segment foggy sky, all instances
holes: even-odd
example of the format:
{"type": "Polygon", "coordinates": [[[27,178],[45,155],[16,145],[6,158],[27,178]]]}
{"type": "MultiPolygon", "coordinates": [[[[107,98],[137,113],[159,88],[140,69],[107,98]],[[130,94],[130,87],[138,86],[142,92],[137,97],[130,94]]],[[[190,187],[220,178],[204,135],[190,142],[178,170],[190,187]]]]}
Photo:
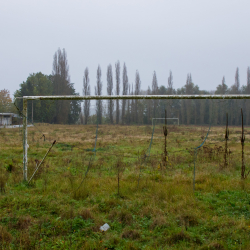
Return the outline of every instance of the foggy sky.
{"type": "Polygon", "coordinates": [[[0,0],[0,90],[5,88],[10,90],[12,95],[19,88],[19,84],[26,80],[29,74],[39,72],[46,74],[51,74],[53,56],[58,48],[65,48],[67,53],[71,80],[75,85],[76,91],[82,93],[82,80],[85,67],[89,68],[90,74],[91,94],[94,94],[94,87],[96,83],[96,71],[99,63],[102,70],[103,94],[106,94],[106,73],[108,64],[112,63],[114,75],[115,61],[120,60],[121,65],[125,62],[127,66],[129,82],[134,82],[136,69],[138,69],[141,77],[142,89],[146,89],[151,84],[154,70],[156,71],[159,85],[167,85],[167,80],[170,70],[172,70],[174,79],[174,87],[179,88],[185,85],[187,73],[191,73],[194,84],[205,90],[215,90],[217,85],[221,83],[222,77],[226,77],[226,83],[229,87],[233,84],[236,67],[240,68],[240,80],[241,86],[246,84],[246,71],[250,63],[250,34],[249,30],[250,18],[250,0],[154,0],[74,0],[70,1],[62,0],[45,0],[41,1],[29,0],[0,0]]]}

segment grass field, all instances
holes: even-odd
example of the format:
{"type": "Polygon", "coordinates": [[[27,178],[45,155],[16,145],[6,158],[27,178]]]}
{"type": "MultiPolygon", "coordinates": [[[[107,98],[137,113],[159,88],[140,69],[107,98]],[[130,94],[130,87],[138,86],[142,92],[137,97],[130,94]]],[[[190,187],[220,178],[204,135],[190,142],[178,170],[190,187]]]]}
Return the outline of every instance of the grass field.
{"type": "MultiPolygon", "coordinates": [[[[146,157],[152,134],[152,126],[119,126],[103,125],[99,126],[96,153],[93,152],[97,126],[36,124],[34,128],[28,128],[29,160],[28,176],[31,176],[38,161],[42,159],[53,141],[57,141],[43,164],[29,185],[23,182],[22,161],[22,132],[17,129],[0,129],[0,243],[1,249],[250,249],[250,214],[249,177],[241,181],[241,146],[240,141],[241,127],[230,127],[229,145],[229,166],[224,168],[224,127],[212,127],[204,146],[197,151],[195,193],[193,188],[194,148],[200,145],[207,133],[207,127],[189,126],[169,126],[167,140],[168,157],[164,159],[164,139],[162,126],[156,126],[150,156],[146,157]],[[98,229],[106,222],[112,227],[104,233],[98,229]],[[44,133],[46,140],[41,138],[44,133]]],[[[249,163],[250,152],[250,128],[246,128],[245,155],[246,168],[250,169],[249,163]]]]}

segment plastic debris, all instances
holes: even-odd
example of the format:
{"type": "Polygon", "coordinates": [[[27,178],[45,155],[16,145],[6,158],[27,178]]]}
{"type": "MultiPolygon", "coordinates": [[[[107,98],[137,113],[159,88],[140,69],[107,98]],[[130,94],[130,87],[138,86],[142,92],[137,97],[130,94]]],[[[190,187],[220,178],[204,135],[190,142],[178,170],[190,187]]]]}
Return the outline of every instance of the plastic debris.
{"type": "Polygon", "coordinates": [[[104,225],[100,227],[100,230],[103,231],[107,231],[110,227],[106,222],[104,225]]]}

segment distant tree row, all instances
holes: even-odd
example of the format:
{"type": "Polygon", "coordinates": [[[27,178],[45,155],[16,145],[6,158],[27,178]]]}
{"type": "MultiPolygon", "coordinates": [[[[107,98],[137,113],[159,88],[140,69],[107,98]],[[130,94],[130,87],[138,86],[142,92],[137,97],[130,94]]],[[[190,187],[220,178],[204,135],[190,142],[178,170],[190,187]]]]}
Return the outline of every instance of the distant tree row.
{"type": "MultiPolygon", "coordinates": [[[[33,117],[34,121],[41,121],[51,123],[73,124],[79,122],[83,124],[95,123],[126,124],[152,124],[152,118],[164,118],[166,109],[168,118],[179,118],[181,124],[195,124],[199,125],[211,123],[216,124],[225,124],[226,113],[228,113],[230,125],[240,125],[240,107],[244,109],[245,124],[250,125],[250,100],[175,100],[108,100],[104,109],[104,101],[100,100],[96,100],[96,114],[93,116],[90,111],[90,100],[83,101],[83,106],[81,110],[81,101],[64,101],[60,100],[52,101],[41,101],[37,100],[28,102],[28,114],[29,118],[33,117]]],[[[137,95],[141,94],[156,95],[172,95],[177,94],[181,95],[200,94],[250,94],[250,68],[247,69],[247,84],[240,87],[239,72],[238,67],[236,70],[234,84],[230,87],[226,86],[225,76],[214,92],[204,90],[200,90],[198,86],[193,83],[191,74],[187,75],[186,83],[182,88],[174,89],[173,76],[171,70],[169,76],[164,85],[159,86],[155,70],[152,76],[152,83],[147,90],[142,90],[139,70],[135,74],[134,84],[128,81],[127,67],[125,63],[121,66],[119,60],[115,64],[115,70],[114,75],[111,63],[108,65],[106,74],[107,88],[107,95],[137,95]]],[[[74,84],[70,82],[69,69],[66,51],[58,49],[54,55],[53,60],[52,75],[45,75],[40,72],[29,76],[26,81],[20,84],[20,89],[15,92],[15,97],[19,97],[31,95],[78,95],[74,88],[74,84]]],[[[94,87],[95,95],[103,95],[102,71],[100,66],[98,66],[96,76],[96,83],[94,87]]],[[[89,69],[85,68],[83,78],[83,96],[91,95],[91,85],[89,75],[89,69]]],[[[18,99],[17,104],[22,111],[22,101],[18,99]]],[[[0,101],[0,109],[5,110],[1,105],[0,101]]]]}
{"type": "MultiPolygon", "coordinates": [[[[243,107],[245,118],[245,124],[250,125],[250,100],[180,100],[174,99],[172,100],[121,100],[121,108],[118,99],[115,102],[109,99],[107,107],[107,115],[103,115],[103,104],[101,100],[96,101],[96,119],[94,122],[102,123],[104,117],[106,123],[115,124],[152,124],[152,118],[164,118],[166,109],[168,118],[179,118],[181,124],[202,124],[207,124],[211,122],[213,124],[224,124],[228,112],[229,122],[230,125],[240,125],[240,108],[243,107]]],[[[236,70],[234,84],[230,87],[226,86],[225,77],[222,78],[222,83],[217,86],[216,91],[212,91],[200,90],[198,85],[193,84],[191,73],[187,75],[186,83],[182,88],[174,89],[172,72],[170,71],[166,86],[158,86],[157,76],[155,71],[153,72],[152,85],[148,87],[147,91],[141,90],[141,82],[139,72],[136,70],[135,79],[135,85],[129,83],[127,73],[127,68],[124,62],[122,76],[122,95],[137,95],[141,94],[154,95],[186,95],[227,94],[250,94],[250,68],[247,69],[247,84],[240,87],[239,72],[238,67],[236,70]]],[[[119,95],[121,90],[120,81],[120,61],[115,63],[115,78],[116,88],[113,92],[113,78],[112,67],[110,64],[107,69],[107,95],[113,95],[114,91],[116,95],[119,95]]],[[[95,95],[102,95],[101,69],[98,65],[97,74],[97,82],[95,88],[95,95]]],[[[89,72],[87,67],[85,73],[83,85],[83,95],[90,95],[90,82],[88,77],[85,77],[89,72]]],[[[84,119],[86,125],[89,120],[90,101],[84,101],[83,110],[84,108],[84,119]]]]}

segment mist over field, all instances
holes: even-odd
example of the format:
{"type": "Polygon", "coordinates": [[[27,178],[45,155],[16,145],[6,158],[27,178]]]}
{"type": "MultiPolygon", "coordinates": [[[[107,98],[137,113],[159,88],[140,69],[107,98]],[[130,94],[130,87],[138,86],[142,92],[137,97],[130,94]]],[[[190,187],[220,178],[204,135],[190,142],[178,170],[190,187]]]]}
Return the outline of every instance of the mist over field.
{"type": "Polygon", "coordinates": [[[250,65],[249,0],[192,0],[158,1],[144,0],[108,0],[54,1],[11,0],[0,2],[0,73],[1,77],[0,90],[0,249],[73,249],[106,249],[124,250],[176,249],[250,249],[250,165],[250,100],[245,97],[250,94],[250,65]],[[237,95],[238,99],[210,99],[151,99],[152,95],[165,96],[210,95],[237,95]],[[99,96],[99,100],[60,100],[26,100],[23,96],[61,96],[99,96]],[[148,99],[135,99],[140,95],[149,95],[148,99]],[[115,95],[125,98],[112,100],[115,95]],[[126,99],[129,94],[133,99],[126,99]],[[104,95],[109,97],[103,100],[104,95]]]}
{"type": "Polygon", "coordinates": [[[184,87],[187,75],[191,72],[194,84],[199,86],[200,90],[216,90],[224,75],[228,86],[234,85],[235,68],[239,67],[241,85],[246,85],[246,72],[249,65],[250,53],[249,49],[250,37],[248,30],[249,16],[248,10],[250,6],[249,0],[231,1],[224,0],[218,1],[213,0],[169,1],[134,1],[130,0],[117,2],[113,0],[101,1],[48,1],[36,2],[29,0],[15,1],[1,1],[0,6],[1,57],[0,59],[1,89],[6,88],[10,90],[11,98],[18,88],[19,84],[26,80],[29,74],[40,72],[47,75],[52,74],[52,63],[53,55],[58,48],[66,48],[70,69],[71,82],[75,83],[76,92],[82,93],[82,81],[85,68],[89,68],[91,90],[93,94],[96,81],[96,71],[99,64],[103,72],[103,84],[106,91],[106,69],[110,63],[114,69],[116,63],[119,59],[122,66],[125,61],[127,66],[129,83],[135,83],[135,71],[139,70],[142,84],[142,89],[146,90],[151,84],[153,74],[156,70],[159,86],[166,86],[170,69],[173,73],[175,89],[184,87]]]}

